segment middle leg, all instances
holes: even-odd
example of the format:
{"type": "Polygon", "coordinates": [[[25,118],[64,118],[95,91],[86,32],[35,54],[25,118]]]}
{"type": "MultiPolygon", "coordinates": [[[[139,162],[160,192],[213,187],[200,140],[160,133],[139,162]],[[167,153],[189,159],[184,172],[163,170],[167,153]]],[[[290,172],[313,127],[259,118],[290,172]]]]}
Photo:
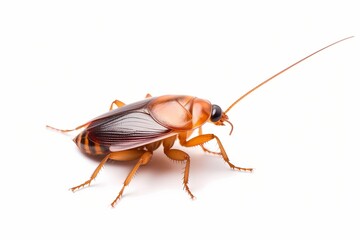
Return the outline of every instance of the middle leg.
{"type": "Polygon", "coordinates": [[[118,106],[116,107],[119,108],[125,105],[125,103],[119,100],[114,100],[111,104],[109,109],[110,111],[114,109],[114,105],[118,106]]]}
{"type": "MultiPolygon", "coordinates": [[[[122,107],[127,104],[125,104],[125,103],[121,101],[116,99],[117,100],[114,100],[111,104],[109,109],[110,111],[114,109],[114,105],[116,105],[118,109],[119,108],[122,107]]],[[[150,98],[152,97],[149,93],[147,94],[146,94],[145,98],[150,98]]]]}
{"type": "Polygon", "coordinates": [[[166,156],[173,160],[178,161],[185,161],[185,166],[183,182],[184,186],[185,189],[192,199],[196,198],[195,197],[190,190],[188,186],[189,175],[190,167],[190,156],[185,152],[178,149],[171,149],[176,139],[176,136],[163,140],[164,152],[166,156]]]}

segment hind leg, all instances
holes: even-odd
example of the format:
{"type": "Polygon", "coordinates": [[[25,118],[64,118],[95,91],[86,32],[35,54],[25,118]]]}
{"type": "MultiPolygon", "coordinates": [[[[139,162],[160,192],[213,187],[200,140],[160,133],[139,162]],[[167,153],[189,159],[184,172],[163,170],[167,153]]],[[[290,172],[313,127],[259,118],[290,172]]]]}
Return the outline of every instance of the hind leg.
{"type": "MultiPolygon", "coordinates": [[[[47,128],[60,132],[64,133],[69,132],[75,131],[87,126],[88,124],[89,126],[89,122],[86,123],[77,127],[73,129],[60,129],[47,125],[46,126],[47,128]]],[[[125,103],[122,103],[124,102],[118,100],[114,100],[111,104],[109,110],[113,110],[115,104],[118,108],[119,108],[125,105],[125,103]]]]}
{"type": "Polygon", "coordinates": [[[73,129],[60,129],[47,125],[46,124],[46,128],[52,129],[52,130],[64,133],[69,132],[75,131],[87,126],[88,124],[89,126],[89,123],[85,123],[85,124],[79,126],[73,129]]]}
{"type": "Polygon", "coordinates": [[[123,184],[123,186],[119,193],[112,203],[111,204],[112,207],[114,207],[117,201],[121,198],[124,191],[125,187],[129,185],[132,179],[140,167],[140,166],[145,165],[149,162],[152,156],[152,152],[150,151],[143,151],[145,152],[141,155],[139,160],[133,168],[129,173],[123,184]]]}
{"type": "Polygon", "coordinates": [[[75,191],[90,184],[97,176],[100,171],[105,164],[109,159],[123,161],[134,160],[139,158],[146,151],[142,150],[138,150],[134,149],[132,150],[128,150],[119,152],[115,152],[111,153],[104,157],[95,170],[89,179],[83,183],[74,187],[70,188],[70,190],[75,191]]]}

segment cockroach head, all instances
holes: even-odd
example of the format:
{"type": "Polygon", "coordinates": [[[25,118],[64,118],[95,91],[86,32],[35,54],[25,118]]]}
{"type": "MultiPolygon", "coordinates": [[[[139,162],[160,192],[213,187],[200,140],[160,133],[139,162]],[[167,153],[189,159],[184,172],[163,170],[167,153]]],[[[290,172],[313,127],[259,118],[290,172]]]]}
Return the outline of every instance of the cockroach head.
{"type": "Polygon", "coordinates": [[[225,125],[224,122],[226,122],[230,124],[231,127],[230,136],[233,130],[233,126],[232,123],[227,119],[229,119],[225,111],[224,113],[220,107],[220,106],[213,104],[210,118],[211,122],[212,122],[216,125],[220,126],[224,126],[225,125]]]}

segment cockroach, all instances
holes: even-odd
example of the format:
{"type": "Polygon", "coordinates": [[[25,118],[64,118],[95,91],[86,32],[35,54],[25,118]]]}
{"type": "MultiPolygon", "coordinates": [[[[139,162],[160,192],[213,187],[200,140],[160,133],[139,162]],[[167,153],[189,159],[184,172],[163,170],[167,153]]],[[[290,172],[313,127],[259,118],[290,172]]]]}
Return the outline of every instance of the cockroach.
{"type": "Polygon", "coordinates": [[[186,147],[200,146],[206,152],[220,155],[230,168],[246,172],[252,172],[252,168],[238,167],[231,163],[223,145],[218,137],[213,134],[202,134],[202,127],[205,123],[210,122],[218,126],[222,126],[226,123],[231,126],[230,135],[233,130],[233,126],[227,114],[238,102],[263,85],[296,65],[327,48],[352,37],[351,36],[332,43],[310,54],[282,70],[254,87],[236,100],[224,112],[218,105],[212,104],[207,100],[191,96],[181,95],[169,95],[154,97],[148,94],[145,99],[131,104],[126,105],[121,101],[115,99],[110,106],[110,111],[93,119],[71,130],[63,130],[48,126],[48,128],[64,133],[83,129],[73,140],[80,150],[91,156],[102,156],[103,158],[89,179],[83,183],[70,189],[75,191],[90,184],[96,177],[101,169],[109,159],[119,161],[138,160],[127,176],[120,191],[111,204],[113,207],[123,194],[124,190],[140,167],[147,164],[151,160],[154,151],[162,145],[164,153],[168,158],[185,163],[185,168],[183,182],[184,188],[193,200],[194,196],[188,185],[190,165],[190,156],[184,151],[172,148],[177,138],[181,146],[186,147]],[[215,140],[219,148],[219,152],[210,151],[203,145],[211,140],[215,140]],[[197,136],[189,138],[195,130],[199,130],[197,136]]]}

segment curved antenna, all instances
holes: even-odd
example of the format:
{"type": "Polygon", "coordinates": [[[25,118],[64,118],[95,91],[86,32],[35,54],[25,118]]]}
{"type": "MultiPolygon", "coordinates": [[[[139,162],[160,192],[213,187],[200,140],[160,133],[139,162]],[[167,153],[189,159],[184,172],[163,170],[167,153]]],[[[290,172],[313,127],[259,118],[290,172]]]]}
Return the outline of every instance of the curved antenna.
{"type": "Polygon", "coordinates": [[[350,36],[337,41],[330,44],[312,53],[301,59],[289,66],[272,76],[267,79],[254,87],[239,98],[227,108],[228,109],[224,112],[225,114],[240,101],[254,91],[271,80],[283,73],[291,68],[307,59],[316,54],[334,45],[351,38],[355,36],[350,36]]]}

